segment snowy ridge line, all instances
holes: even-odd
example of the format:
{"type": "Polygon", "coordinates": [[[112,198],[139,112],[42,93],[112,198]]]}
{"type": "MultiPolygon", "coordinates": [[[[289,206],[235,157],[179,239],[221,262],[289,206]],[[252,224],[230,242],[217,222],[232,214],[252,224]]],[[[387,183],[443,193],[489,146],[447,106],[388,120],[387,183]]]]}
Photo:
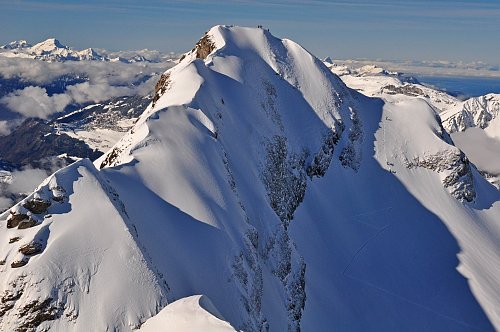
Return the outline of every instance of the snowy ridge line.
{"type": "MultiPolygon", "coordinates": [[[[389,77],[393,88],[371,90],[385,95],[366,96],[351,89],[305,49],[291,41],[279,39],[262,29],[218,25],[209,30],[176,66],[163,73],[151,102],[132,128],[109,151],[94,163],[99,170],[70,166],[65,213],[54,213],[55,202],[48,207],[52,220],[45,250],[30,257],[25,266],[5,267],[13,275],[33,271],[44,282],[37,287],[53,295],[43,311],[70,312],[70,321],[60,314],[39,323],[40,328],[60,330],[131,330],[141,327],[154,329],[156,324],[183,319],[218,323],[215,328],[251,331],[384,330],[492,330],[500,325],[495,309],[500,303],[492,290],[500,289],[498,243],[499,226],[494,222],[500,214],[496,190],[469,166],[447,135],[427,97],[420,98],[415,88],[399,86],[389,77]],[[469,203],[460,199],[474,189],[474,201],[469,203]],[[212,310],[201,310],[205,296],[213,305],[212,310]],[[117,195],[110,194],[99,181],[107,182],[117,195]],[[62,267],[56,276],[46,265],[62,267]],[[95,253],[81,257],[78,252],[95,253]],[[59,288],[62,279],[69,284],[59,288]]],[[[13,232],[23,232],[0,221],[0,249],[12,264],[18,243],[8,243],[13,232]]],[[[13,313],[31,303],[24,292],[4,319],[0,317],[0,328],[11,329],[26,323],[13,313]]],[[[18,294],[12,284],[5,303],[18,294]]],[[[35,299],[44,304],[48,295],[35,299]]],[[[21,217],[10,217],[11,226],[21,217]]],[[[33,225],[28,231],[36,231],[40,225],[33,225]]],[[[361,76],[364,85],[370,76],[361,76]]]]}
{"type": "MultiPolygon", "coordinates": [[[[160,279],[153,274],[129,230],[130,223],[126,221],[126,212],[117,195],[108,184],[103,181],[90,161],[84,159],[73,164],[49,177],[34,193],[12,209],[7,222],[17,216],[28,218],[27,228],[12,229],[2,234],[5,242],[5,236],[16,234],[22,243],[27,243],[37,250],[25,254],[26,258],[13,258],[24,264],[20,266],[14,260],[8,272],[10,277],[3,279],[2,293],[3,299],[1,323],[2,327],[9,326],[21,329],[45,326],[49,322],[56,320],[54,324],[62,329],[89,327],[100,329],[102,322],[91,323],[85,319],[88,315],[95,316],[98,309],[100,314],[121,308],[124,304],[118,302],[106,309],[79,301],[79,297],[93,298],[97,295],[102,302],[116,301],[117,290],[132,292],[139,299],[150,296],[150,301],[157,302],[151,311],[143,311],[143,315],[147,317],[159,311],[163,301],[158,295],[164,292],[161,287],[160,279]],[[91,188],[94,195],[101,196],[99,202],[95,201],[94,207],[98,213],[108,215],[108,222],[100,225],[94,221],[84,223],[85,216],[76,216],[73,212],[77,190],[71,186],[91,188]],[[112,295],[102,288],[111,271],[121,271],[131,277],[130,281],[121,281],[110,287],[112,295]],[[74,238],[71,234],[83,234],[90,231],[93,235],[93,240],[74,238]],[[47,196],[48,188],[55,193],[52,199],[47,196]],[[22,313],[22,319],[15,319],[17,312],[22,313]],[[65,241],[74,241],[69,247],[65,241]],[[19,284],[24,285],[23,289],[16,288],[19,284]],[[125,264],[123,255],[128,256],[125,264]],[[61,252],[61,245],[67,249],[61,252]],[[110,256],[116,262],[110,263],[110,256]]],[[[123,310],[124,317],[115,317],[113,324],[133,327],[139,325],[143,318],[137,316],[142,310],[138,308],[131,311],[123,310]]],[[[6,213],[0,217],[6,218],[6,213]]]]}

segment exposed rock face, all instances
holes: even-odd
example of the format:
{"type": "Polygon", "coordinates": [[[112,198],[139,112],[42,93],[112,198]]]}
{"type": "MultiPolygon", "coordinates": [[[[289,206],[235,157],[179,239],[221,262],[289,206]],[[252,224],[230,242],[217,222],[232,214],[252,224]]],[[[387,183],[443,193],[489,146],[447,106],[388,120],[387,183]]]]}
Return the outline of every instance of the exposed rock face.
{"type": "Polygon", "coordinates": [[[275,136],[271,142],[267,146],[267,163],[263,175],[263,181],[267,189],[271,207],[276,213],[286,229],[289,223],[293,218],[294,211],[300,204],[304,197],[306,186],[305,157],[304,155],[289,154],[287,150],[286,138],[282,136],[275,136]]]}
{"type": "Polygon", "coordinates": [[[321,177],[325,175],[329,167],[333,157],[335,147],[337,144],[344,129],[343,125],[339,123],[337,127],[333,129],[325,136],[324,142],[320,150],[314,157],[311,163],[306,170],[307,175],[311,178],[316,177],[321,177]]]}
{"type": "MultiPolygon", "coordinates": [[[[307,178],[320,177],[324,176],[330,165],[333,158],[335,148],[345,127],[340,122],[325,135],[323,145],[307,167],[306,162],[310,153],[306,151],[295,153],[288,151],[286,137],[277,135],[267,143],[266,163],[262,176],[262,180],[267,190],[270,205],[282,222],[281,228],[277,229],[272,236],[268,238],[262,256],[271,266],[272,272],[280,280],[287,295],[286,303],[288,315],[288,331],[300,331],[300,324],[307,297],[305,287],[306,264],[296,251],[294,241],[288,236],[288,227],[293,218],[295,210],[303,201],[307,184],[307,178]]],[[[354,130],[349,133],[350,145],[362,139],[361,126],[356,116],[353,115],[354,130]]]]}
{"type": "Polygon", "coordinates": [[[452,196],[461,201],[472,202],[476,196],[471,168],[470,164],[466,156],[457,148],[452,148],[433,155],[424,156],[423,158],[416,157],[412,160],[406,160],[406,166],[407,168],[421,167],[438,172],[441,176],[444,187],[447,188],[452,196]]]}
{"type": "Polygon", "coordinates": [[[17,331],[26,331],[34,329],[44,322],[47,321],[53,320],[59,317],[62,311],[62,308],[60,308],[54,303],[52,298],[48,298],[42,301],[35,300],[27,304],[19,310],[19,315],[24,318],[23,323],[18,327],[17,331]]]}
{"type": "Polygon", "coordinates": [[[27,201],[23,206],[30,211],[35,214],[41,214],[47,211],[48,208],[50,207],[51,203],[49,200],[45,200],[40,198],[34,198],[32,199],[27,201]]]}
{"type": "Polygon", "coordinates": [[[33,227],[37,225],[38,223],[37,221],[31,218],[27,219],[29,220],[24,220],[19,223],[18,228],[19,229],[25,229],[33,227]]]}
{"type": "Polygon", "coordinates": [[[184,54],[180,57],[179,61],[182,61],[185,57],[189,55],[194,54],[197,59],[204,59],[211,53],[215,50],[215,44],[207,32],[196,44],[194,48],[189,52],[184,54]]]}
{"type": "Polygon", "coordinates": [[[44,218],[50,217],[48,211],[54,201],[59,204],[64,203],[67,197],[65,189],[57,185],[49,188],[41,189],[27,197],[21,203],[10,210],[10,213],[7,219],[7,228],[27,229],[38,225],[42,222],[44,218]]]}
{"type": "MultiPolygon", "coordinates": [[[[45,321],[53,320],[59,317],[63,311],[59,304],[55,303],[53,299],[49,297],[43,300],[41,299],[33,300],[22,306],[19,306],[17,301],[24,295],[26,283],[24,277],[20,277],[15,283],[13,282],[10,283],[10,288],[3,293],[0,299],[0,320],[9,310],[16,310],[19,322],[15,331],[33,331],[45,321]]],[[[15,268],[20,266],[11,266],[15,268]]]]}
{"type": "Polygon", "coordinates": [[[16,242],[20,240],[22,238],[18,237],[14,237],[9,239],[9,244],[15,243],[16,242]]]}
{"type": "Polygon", "coordinates": [[[41,252],[42,250],[42,244],[34,241],[20,247],[18,251],[23,254],[28,256],[35,255],[41,252]]]}
{"type": "Polygon", "coordinates": [[[418,96],[422,96],[428,98],[430,97],[426,94],[419,88],[413,85],[409,84],[404,84],[406,85],[400,86],[389,85],[382,87],[382,91],[389,94],[403,94],[409,96],[417,97],[418,96]]]}
{"type": "Polygon", "coordinates": [[[165,93],[171,82],[169,73],[165,73],[161,75],[159,80],[156,85],[155,88],[154,96],[152,102],[152,106],[154,107],[158,99],[165,93]]]}
{"type": "Polygon", "coordinates": [[[215,49],[215,45],[208,34],[205,34],[197,43],[195,47],[196,54],[196,58],[203,59],[204,59],[215,49]]]}
{"type": "Polygon", "coordinates": [[[346,168],[350,168],[357,172],[361,164],[361,151],[360,147],[359,147],[363,137],[362,132],[362,124],[355,110],[351,107],[349,107],[351,124],[349,127],[348,140],[346,144],[342,150],[339,156],[340,161],[342,166],[346,168]]]}
{"type": "Polygon", "coordinates": [[[22,221],[30,219],[28,215],[23,213],[19,213],[13,212],[11,211],[9,216],[7,220],[7,228],[13,228],[18,226],[22,221]]]}
{"type": "Polygon", "coordinates": [[[24,266],[28,263],[28,258],[23,258],[23,259],[15,261],[12,262],[11,265],[12,268],[18,268],[24,266]]]}
{"type": "Polygon", "coordinates": [[[499,116],[500,112],[500,95],[489,94],[488,95],[471,98],[463,103],[458,110],[452,110],[441,115],[444,126],[449,133],[452,133],[465,130],[465,129],[473,127],[486,128],[492,120],[499,116]]]}
{"type": "Polygon", "coordinates": [[[102,163],[101,162],[100,168],[103,168],[109,166],[113,166],[115,163],[121,152],[121,150],[119,147],[115,147],[106,157],[102,163]]]}

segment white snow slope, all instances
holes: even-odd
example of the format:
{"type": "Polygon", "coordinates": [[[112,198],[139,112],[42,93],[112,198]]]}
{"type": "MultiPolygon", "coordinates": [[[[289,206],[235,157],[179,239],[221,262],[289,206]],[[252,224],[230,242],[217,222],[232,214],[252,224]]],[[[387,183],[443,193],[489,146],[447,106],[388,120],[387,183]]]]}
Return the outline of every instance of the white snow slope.
{"type": "Polygon", "coordinates": [[[0,328],[6,331],[25,326],[58,330],[130,330],[138,327],[169,330],[166,321],[185,327],[185,315],[192,316],[192,327],[204,320],[214,330],[327,331],[490,331],[500,328],[500,193],[475,170],[445,132],[434,109],[424,100],[415,99],[391,102],[365,96],[349,88],[320,61],[291,40],[276,38],[263,29],[216,26],[174,67],[165,73],[157,86],[155,98],[130,132],[96,163],[99,172],[87,161],[78,162],[55,174],[31,196],[1,217],[2,254],[0,328]],[[18,252],[25,243],[41,243],[37,250],[18,252]]]}

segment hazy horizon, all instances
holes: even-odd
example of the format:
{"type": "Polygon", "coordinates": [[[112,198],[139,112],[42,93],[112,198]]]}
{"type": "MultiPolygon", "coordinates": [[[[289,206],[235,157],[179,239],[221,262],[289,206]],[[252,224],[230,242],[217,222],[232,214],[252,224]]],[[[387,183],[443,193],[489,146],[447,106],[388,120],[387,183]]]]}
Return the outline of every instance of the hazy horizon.
{"type": "Polygon", "coordinates": [[[34,43],[53,37],[72,47],[81,49],[92,47],[113,50],[144,49],[156,49],[161,51],[184,52],[192,48],[195,41],[211,26],[219,24],[230,24],[248,26],[262,25],[277,36],[292,39],[305,47],[319,57],[331,56],[339,59],[377,59],[434,61],[439,60],[471,62],[480,61],[499,66],[500,43],[495,42],[500,32],[500,3],[493,0],[470,1],[432,0],[407,1],[385,0],[372,1],[276,0],[272,1],[252,0],[221,1],[217,0],[201,1],[165,1],[157,0],[137,4],[130,0],[120,1],[33,1],[10,1],[0,0],[0,45],[22,38],[34,43]]]}

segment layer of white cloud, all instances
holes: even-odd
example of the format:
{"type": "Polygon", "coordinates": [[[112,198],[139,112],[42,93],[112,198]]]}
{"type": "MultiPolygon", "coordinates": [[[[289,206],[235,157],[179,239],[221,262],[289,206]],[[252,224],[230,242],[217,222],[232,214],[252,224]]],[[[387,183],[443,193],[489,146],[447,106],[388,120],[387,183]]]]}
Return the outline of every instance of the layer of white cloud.
{"type": "MultiPolygon", "coordinates": [[[[80,104],[103,101],[116,97],[138,95],[143,96],[152,93],[159,74],[174,65],[170,62],[162,63],[120,63],[92,61],[57,62],[51,63],[37,60],[4,58],[0,57],[0,76],[6,79],[16,78],[33,85],[14,91],[0,99],[0,103],[4,104],[11,110],[18,113],[23,117],[35,117],[45,119],[56,113],[63,111],[68,104],[76,103],[80,104]],[[50,95],[43,86],[51,83],[63,76],[78,77],[85,79],[85,82],[68,86],[63,93],[50,95]]],[[[0,135],[5,135],[9,130],[9,125],[0,123],[0,135]]]]}
{"type": "Polygon", "coordinates": [[[9,208],[13,205],[13,201],[10,198],[6,197],[0,196],[0,211],[4,211],[9,208]]]}
{"type": "Polygon", "coordinates": [[[8,121],[0,121],[0,136],[4,136],[9,134],[11,131],[10,126],[8,121]]]}
{"type": "Polygon", "coordinates": [[[21,90],[17,90],[1,99],[0,102],[4,103],[10,109],[20,114],[25,117],[35,117],[45,119],[52,114],[63,111],[66,106],[72,101],[71,97],[65,94],[56,94],[52,96],[48,96],[46,89],[34,86],[30,86],[21,90]]]}
{"type": "MultiPolygon", "coordinates": [[[[138,95],[146,95],[151,92],[158,77],[155,76],[137,86],[115,86],[102,83],[97,84],[93,84],[86,82],[68,86],[65,93],[49,95],[44,87],[30,86],[20,90],[15,91],[0,99],[0,103],[4,104],[11,110],[18,113],[24,117],[34,117],[43,119],[47,119],[53,114],[61,112],[70,104],[75,103],[82,104],[90,102],[97,102],[116,97],[138,95]]],[[[2,122],[0,122],[0,134],[8,132],[8,126],[6,122],[2,128],[2,122]]]]}
{"type": "Polygon", "coordinates": [[[48,172],[41,169],[36,169],[28,168],[21,170],[12,172],[12,182],[8,188],[10,192],[15,193],[30,193],[48,176],[48,172]]]}
{"type": "Polygon", "coordinates": [[[140,62],[136,63],[109,62],[93,61],[77,61],[55,62],[49,62],[31,59],[0,57],[0,75],[6,79],[17,78],[35,85],[42,85],[47,84],[62,76],[78,76],[86,79],[92,84],[124,85],[128,85],[150,76],[156,73],[160,73],[173,66],[174,62],[152,63],[144,63],[140,62]]]}

